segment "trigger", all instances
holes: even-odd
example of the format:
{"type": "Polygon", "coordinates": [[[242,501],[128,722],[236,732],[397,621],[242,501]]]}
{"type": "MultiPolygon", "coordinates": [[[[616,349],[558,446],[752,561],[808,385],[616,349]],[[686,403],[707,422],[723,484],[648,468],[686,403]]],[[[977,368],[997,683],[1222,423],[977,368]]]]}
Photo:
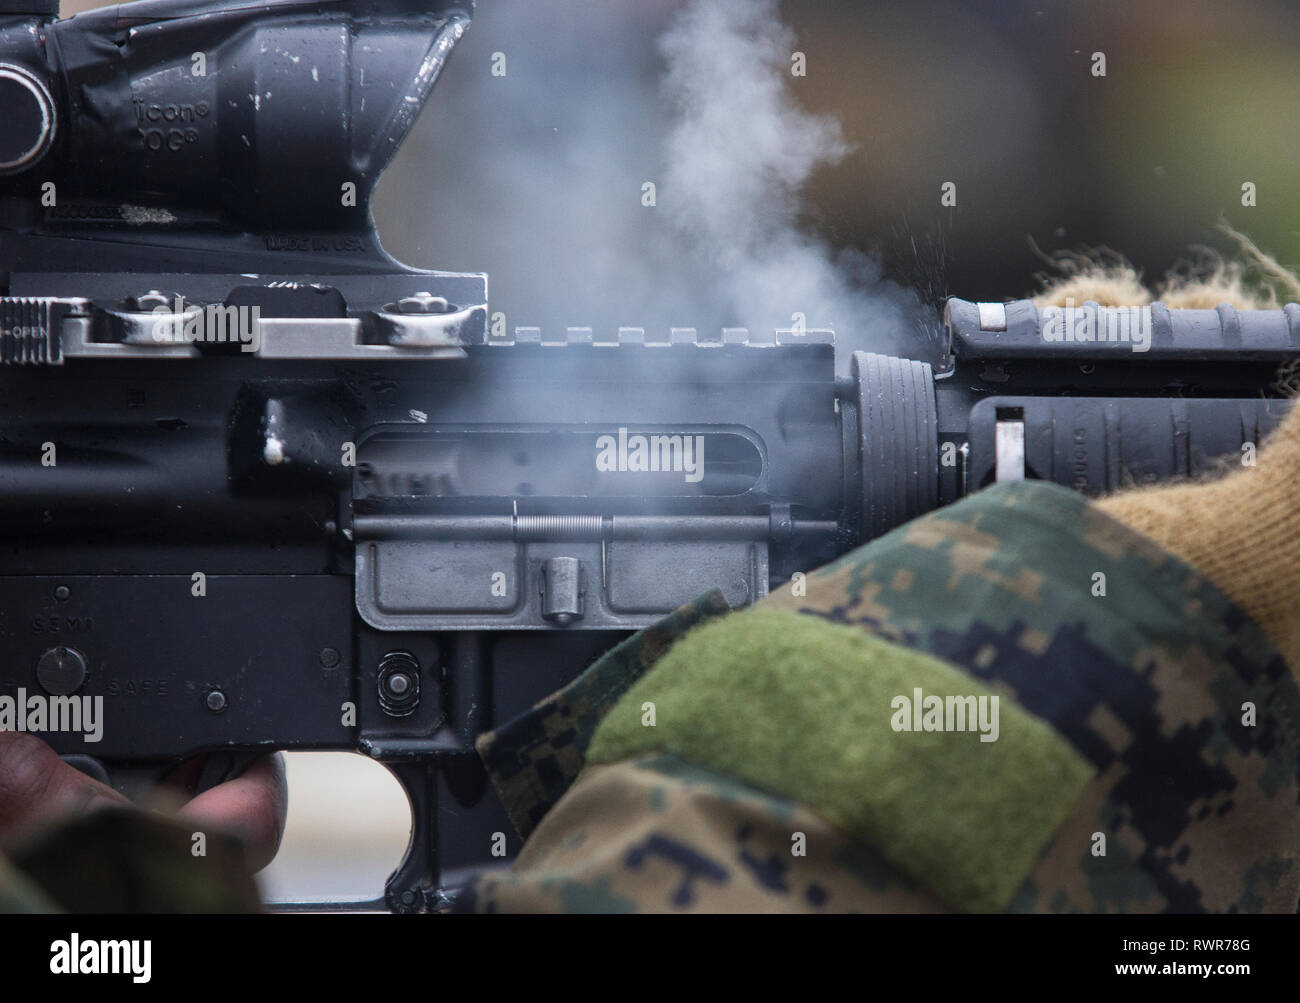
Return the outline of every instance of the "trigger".
{"type": "Polygon", "coordinates": [[[239,777],[265,753],[254,752],[210,752],[205,755],[195,786],[195,795],[200,794],[218,785],[239,777]]]}

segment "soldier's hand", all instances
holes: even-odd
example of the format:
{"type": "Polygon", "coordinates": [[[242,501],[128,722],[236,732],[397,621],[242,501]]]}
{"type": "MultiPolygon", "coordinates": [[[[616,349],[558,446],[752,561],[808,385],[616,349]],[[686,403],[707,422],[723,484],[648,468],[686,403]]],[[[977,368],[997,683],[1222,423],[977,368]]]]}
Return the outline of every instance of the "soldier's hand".
{"type": "MultiPolygon", "coordinates": [[[[36,829],[68,814],[132,804],[125,797],[63,762],[48,744],[27,733],[0,731],[0,847],[14,844],[36,829]]],[[[273,860],[283,834],[288,801],[282,756],[276,754],[262,758],[240,776],[191,798],[178,810],[181,817],[234,835],[243,841],[251,870],[257,871],[273,860]]]]}

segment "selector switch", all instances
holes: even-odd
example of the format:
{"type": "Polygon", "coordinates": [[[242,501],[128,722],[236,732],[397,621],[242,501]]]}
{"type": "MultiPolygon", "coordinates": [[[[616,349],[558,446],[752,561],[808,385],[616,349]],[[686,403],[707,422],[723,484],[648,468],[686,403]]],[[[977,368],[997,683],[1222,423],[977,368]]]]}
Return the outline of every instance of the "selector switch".
{"type": "Polygon", "coordinates": [[[87,672],[85,657],[75,649],[63,646],[47,649],[38,660],[36,671],[37,681],[48,694],[56,696],[70,696],[82,687],[85,681],[87,672]]]}
{"type": "Polygon", "coordinates": [[[0,109],[4,109],[4,128],[0,130],[0,174],[9,174],[24,170],[38,162],[48,150],[53,139],[56,124],[54,102],[46,85],[24,68],[0,62],[0,109]]]}

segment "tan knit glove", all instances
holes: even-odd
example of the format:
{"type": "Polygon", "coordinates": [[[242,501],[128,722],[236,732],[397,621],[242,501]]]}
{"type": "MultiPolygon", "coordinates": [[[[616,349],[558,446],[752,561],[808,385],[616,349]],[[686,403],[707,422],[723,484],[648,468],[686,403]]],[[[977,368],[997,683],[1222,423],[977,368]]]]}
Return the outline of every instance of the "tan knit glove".
{"type": "Polygon", "coordinates": [[[1300,408],[1299,404],[1258,450],[1255,466],[1243,466],[1213,480],[1177,483],[1118,493],[1097,502],[1102,509],[1160,544],[1202,572],[1246,612],[1267,633],[1300,680],[1300,408]]]}

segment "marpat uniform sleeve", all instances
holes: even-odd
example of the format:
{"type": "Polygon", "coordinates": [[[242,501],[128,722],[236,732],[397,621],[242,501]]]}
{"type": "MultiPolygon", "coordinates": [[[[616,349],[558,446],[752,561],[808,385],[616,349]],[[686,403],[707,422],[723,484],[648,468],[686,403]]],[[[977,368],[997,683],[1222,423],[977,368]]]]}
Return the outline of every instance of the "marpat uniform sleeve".
{"type": "Polygon", "coordinates": [[[604,679],[582,725],[562,729],[564,698],[497,731],[481,747],[500,789],[502,761],[552,776],[527,782],[526,844],[512,871],[486,875],[463,896],[458,908],[489,911],[1295,911],[1300,884],[1297,760],[1300,692],[1270,637],[1202,573],[1085,499],[1051,483],[1025,482],[995,487],[897,529],[808,576],[799,594],[781,589],[747,611],[682,619],[648,646],[654,627],[628,640],[622,660],[606,656],[574,686],[604,679]],[[509,746],[512,734],[543,755],[530,757],[509,746]]]}

